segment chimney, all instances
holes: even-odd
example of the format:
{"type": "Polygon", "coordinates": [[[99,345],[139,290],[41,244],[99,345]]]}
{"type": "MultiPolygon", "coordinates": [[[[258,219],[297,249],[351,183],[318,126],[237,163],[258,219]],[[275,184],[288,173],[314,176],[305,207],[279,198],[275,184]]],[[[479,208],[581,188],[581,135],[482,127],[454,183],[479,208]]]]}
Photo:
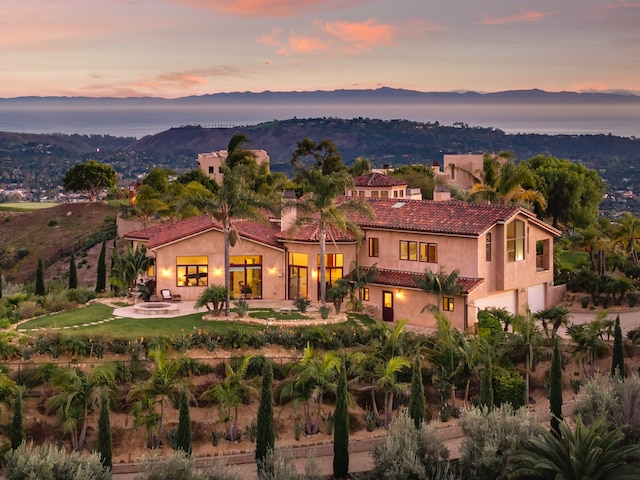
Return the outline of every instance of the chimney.
{"type": "Polygon", "coordinates": [[[282,194],[282,205],[283,207],[281,215],[281,231],[283,232],[289,229],[291,225],[296,221],[297,213],[295,204],[296,202],[296,198],[295,191],[291,190],[285,190],[282,194]]]}
{"type": "Polygon", "coordinates": [[[451,194],[448,186],[444,185],[436,185],[434,189],[433,198],[434,201],[442,201],[451,200],[451,194]]]}

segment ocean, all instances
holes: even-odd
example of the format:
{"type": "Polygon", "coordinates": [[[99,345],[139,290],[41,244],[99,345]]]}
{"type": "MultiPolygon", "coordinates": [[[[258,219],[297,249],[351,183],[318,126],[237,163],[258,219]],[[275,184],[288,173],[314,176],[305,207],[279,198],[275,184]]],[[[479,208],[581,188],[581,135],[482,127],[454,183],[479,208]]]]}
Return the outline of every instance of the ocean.
{"type": "Polygon", "coordinates": [[[385,120],[400,119],[422,122],[438,122],[443,125],[462,123],[472,127],[486,127],[499,129],[508,134],[527,133],[556,135],[609,134],[624,137],[640,137],[640,109],[639,105],[586,105],[522,104],[512,105],[501,103],[493,105],[463,104],[457,103],[425,104],[375,104],[369,105],[336,103],[320,104],[277,104],[208,106],[196,105],[134,106],[118,105],[105,107],[95,106],[31,106],[4,104],[0,107],[0,131],[33,133],[96,134],[139,138],[184,125],[199,125],[205,127],[236,127],[294,118],[334,117],[347,119],[360,117],[385,120]]]}

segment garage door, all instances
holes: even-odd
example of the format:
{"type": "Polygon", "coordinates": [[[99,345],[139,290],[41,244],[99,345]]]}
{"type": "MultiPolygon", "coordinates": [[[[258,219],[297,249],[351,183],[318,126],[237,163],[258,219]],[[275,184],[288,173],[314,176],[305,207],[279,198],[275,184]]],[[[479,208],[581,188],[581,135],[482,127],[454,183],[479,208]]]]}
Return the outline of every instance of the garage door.
{"type": "Polygon", "coordinates": [[[517,308],[517,294],[515,290],[512,290],[493,295],[476,300],[476,307],[481,310],[492,307],[505,309],[512,314],[516,314],[517,308]]]}
{"type": "Polygon", "coordinates": [[[530,311],[534,313],[545,309],[546,301],[545,303],[546,285],[544,282],[543,284],[536,285],[528,288],[528,300],[530,311]]]}

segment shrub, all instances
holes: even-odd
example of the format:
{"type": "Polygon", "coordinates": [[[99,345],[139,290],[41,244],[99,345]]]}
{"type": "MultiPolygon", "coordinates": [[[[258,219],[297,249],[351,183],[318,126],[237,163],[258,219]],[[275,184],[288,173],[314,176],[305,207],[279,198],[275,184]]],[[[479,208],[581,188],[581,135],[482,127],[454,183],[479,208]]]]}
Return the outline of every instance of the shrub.
{"type": "Polygon", "coordinates": [[[88,456],[78,452],[66,453],[63,447],[59,447],[48,443],[40,446],[27,448],[24,442],[20,447],[7,453],[5,457],[7,473],[7,480],[14,480],[31,478],[65,480],[87,479],[98,480],[106,480],[111,478],[110,470],[103,468],[99,454],[95,452],[88,456]]]}
{"type": "Polygon", "coordinates": [[[425,479],[432,478],[433,473],[448,460],[449,456],[448,450],[438,435],[436,428],[430,425],[425,425],[420,429],[416,429],[412,420],[406,411],[402,411],[391,424],[385,443],[375,447],[372,453],[374,465],[370,478],[375,479],[425,479]]]}
{"type": "Polygon", "coordinates": [[[197,480],[198,476],[193,472],[193,462],[188,455],[181,451],[177,451],[166,457],[162,457],[157,454],[150,454],[142,458],[138,465],[140,471],[145,473],[141,476],[137,477],[138,480],[197,480]]]}
{"type": "Polygon", "coordinates": [[[510,368],[505,368],[497,366],[493,367],[493,379],[494,401],[496,405],[511,404],[515,410],[524,406],[526,385],[525,380],[515,369],[511,364],[510,368]]]}
{"type": "Polygon", "coordinates": [[[331,312],[331,307],[324,305],[326,306],[321,306],[319,307],[319,311],[321,318],[327,320],[331,312]]]}
{"type": "Polygon", "coordinates": [[[245,298],[241,298],[233,302],[234,306],[239,317],[244,318],[249,308],[249,305],[245,298]]]}
{"type": "Polygon", "coordinates": [[[206,288],[197,299],[194,307],[199,308],[205,306],[208,310],[212,310],[214,316],[219,316],[222,308],[226,299],[226,295],[227,291],[225,286],[221,285],[213,285],[206,288]],[[208,307],[210,302],[212,304],[212,308],[208,307]]]}
{"type": "Polygon", "coordinates": [[[19,304],[16,311],[17,315],[20,319],[27,319],[35,317],[46,313],[44,309],[40,305],[38,302],[30,300],[25,300],[19,304]]]}
{"type": "Polygon", "coordinates": [[[297,309],[299,312],[304,313],[306,312],[308,307],[311,305],[312,301],[307,297],[298,297],[293,300],[293,304],[297,309]]]}
{"type": "Polygon", "coordinates": [[[67,293],[67,298],[71,301],[76,302],[79,304],[86,304],[90,300],[96,298],[96,293],[94,290],[79,288],[75,288],[73,289],[69,289],[67,293]]]}
{"type": "Polygon", "coordinates": [[[462,430],[464,437],[461,447],[460,465],[467,478],[492,480],[506,478],[505,469],[509,455],[522,448],[531,437],[538,435],[541,428],[535,418],[524,408],[516,410],[509,404],[492,409],[476,407],[463,411],[459,424],[462,430]]]}
{"type": "Polygon", "coordinates": [[[313,456],[307,458],[305,465],[305,472],[301,474],[297,470],[292,455],[278,450],[269,450],[262,464],[258,470],[258,480],[320,480],[326,478],[319,474],[320,470],[313,456]]]}

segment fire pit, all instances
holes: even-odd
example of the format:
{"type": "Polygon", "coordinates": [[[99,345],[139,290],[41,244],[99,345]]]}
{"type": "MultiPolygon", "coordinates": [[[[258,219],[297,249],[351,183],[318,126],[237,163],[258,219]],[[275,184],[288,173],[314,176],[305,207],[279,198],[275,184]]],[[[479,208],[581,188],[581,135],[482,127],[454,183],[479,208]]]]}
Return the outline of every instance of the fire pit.
{"type": "Polygon", "coordinates": [[[134,311],[139,314],[151,316],[156,315],[161,315],[175,313],[179,310],[179,305],[165,302],[146,302],[140,304],[134,305],[134,311]]]}

